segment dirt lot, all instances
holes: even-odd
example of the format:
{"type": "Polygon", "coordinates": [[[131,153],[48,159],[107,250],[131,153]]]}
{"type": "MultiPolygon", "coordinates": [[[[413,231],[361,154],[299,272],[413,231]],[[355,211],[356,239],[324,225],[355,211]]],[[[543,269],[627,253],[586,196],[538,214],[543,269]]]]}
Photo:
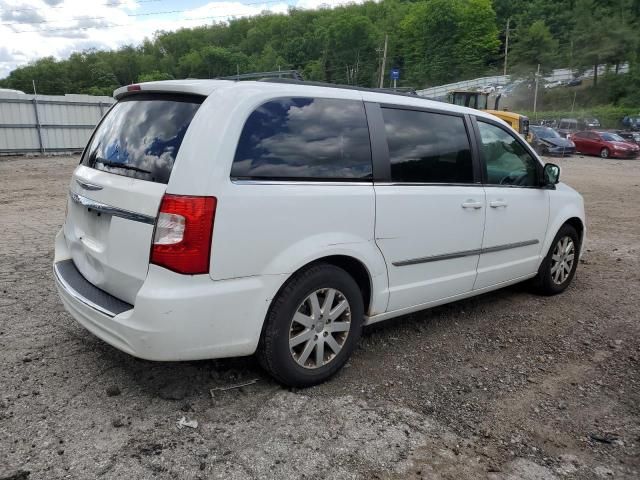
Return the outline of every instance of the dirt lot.
{"type": "Polygon", "coordinates": [[[252,358],[181,363],[156,363],[137,360],[105,344],[77,325],[62,307],[56,295],[51,272],[54,235],[62,223],[68,180],[78,158],[0,159],[0,479],[115,478],[217,478],[224,479],[269,478],[287,479],[310,478],[543,479],[640,478],[640,162],[577,157],[559,160],[565,181],[584,193],[588,217],[588,245],[572,288],[553,299],[535,296],[523,285],[394,320],[366,330],[362,344],[344,371],[327,384],[306,390],[288,390],[271,381],[252,358]],[[209,389],[258,378],[256,384],[210,395],[209,389]],[[175,423],[183,416],[199,421],[197,429],[178,429],[175,423]]]}

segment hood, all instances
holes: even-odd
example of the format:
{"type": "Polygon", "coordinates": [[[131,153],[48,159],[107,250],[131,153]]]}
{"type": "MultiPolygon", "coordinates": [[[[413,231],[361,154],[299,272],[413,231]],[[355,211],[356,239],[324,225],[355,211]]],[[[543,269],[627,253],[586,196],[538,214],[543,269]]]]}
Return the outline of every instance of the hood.
{"type": "Polygon", "coordinates": [[[608,143],[615,147],[631,150],[638,150],[638,146],[632,143],[628,142],[614,141],[609,141],[611,142],[606,142],[608,143]]]}
{"type": "Polygon", "coordinates": [[[566,138],[560,138],[554,137],[552,138],[540,138],[541,142],[549,144],[553,146],[571,148],[575,147],[575,144],[570,140],[566,138]]]}

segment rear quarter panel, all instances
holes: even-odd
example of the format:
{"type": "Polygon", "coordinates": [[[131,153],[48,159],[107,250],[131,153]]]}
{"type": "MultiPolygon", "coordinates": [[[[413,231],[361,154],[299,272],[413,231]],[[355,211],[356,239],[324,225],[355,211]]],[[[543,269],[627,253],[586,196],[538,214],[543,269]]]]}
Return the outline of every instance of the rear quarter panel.
{"type": "Polygon", "coordinates": [[[218,200],[215,220],[210,268],[210,275],[213,280],[219,280],[259,275],[280,275],[283,279],[305,265],[319,258],[332,255],[347,255],[360,260],[369,271],[372,284],[372,313],[385,311],[388,292],[386,265],[374,239],[375,196],[372,183],[310,182],[234,182],[229,178],[238,140],[246,120],[253,110],[270,99],[292,96],[362,100],[360,92],[322,89],[310,86],[296,91],[294,96],[285,84],[280,91],[277,87],[252,86],[239,82],[236,86],[212,93],[202,105],[187,132],[167,189],[167,193],[216,196],[218,200]]]}

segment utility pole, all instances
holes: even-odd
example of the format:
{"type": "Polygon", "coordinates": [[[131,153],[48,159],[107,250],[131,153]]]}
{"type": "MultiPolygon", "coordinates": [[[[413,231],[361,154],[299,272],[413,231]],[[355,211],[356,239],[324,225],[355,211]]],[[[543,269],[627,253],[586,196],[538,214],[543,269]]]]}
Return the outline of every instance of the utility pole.
{"type": "Polygon", "coordinates": [[[389,35],[385,34],[385,41],[384,45],[383,56],[380,73],[380,79],[379,88],[383,88],[384,80],[384,76],[386,65],[387,50],[388,42],[388,36],[389,35]]]}
{"type": "Polygon", "coordinates": [[[505,46],[504,55],[504,66],[503,75],[507,75],[508,54],[509,42],[509,36],[510,18],[507,19],[506,30],[505,46]]]}
{"type": "Polygon", "coordinates": [[[534,116],[537,121],[537,101],[538,89],[540,73],[540,64],[538,64],[537,71],[535,75],[535,83],[534,102],[533,106],[534,116]]]}
{"type": "Polygon", "coordinates": [[[36,122],[36,127],[38,136],[40,151],[41,154],[46,154],[46,150],[44,146],[41,124],[39,118],[37,98],[37,94],[35,81],[33,78],[32,81],[33,89],[34,93],[34,97],[32,101],[33,102],[35,118],[36,122]]]}

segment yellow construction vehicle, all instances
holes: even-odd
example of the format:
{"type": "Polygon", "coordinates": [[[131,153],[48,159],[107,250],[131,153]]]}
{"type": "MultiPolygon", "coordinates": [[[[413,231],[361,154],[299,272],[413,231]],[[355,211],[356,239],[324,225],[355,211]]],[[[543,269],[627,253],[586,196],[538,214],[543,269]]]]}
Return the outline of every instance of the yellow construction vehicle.
{"type": "Polygon", "coordinates": [[[468,107],[485,111],[501,119],[511,126],[526,139],[529,140],[529,119],[527,116],[505,110],[499,110],[500,94],[496,95],[493,109],[488,108],[489,98],[489,94],[484,92],[474,91],[468,91],[459,90],[449,92],[447,99],[448,103],[468,107]]]}

